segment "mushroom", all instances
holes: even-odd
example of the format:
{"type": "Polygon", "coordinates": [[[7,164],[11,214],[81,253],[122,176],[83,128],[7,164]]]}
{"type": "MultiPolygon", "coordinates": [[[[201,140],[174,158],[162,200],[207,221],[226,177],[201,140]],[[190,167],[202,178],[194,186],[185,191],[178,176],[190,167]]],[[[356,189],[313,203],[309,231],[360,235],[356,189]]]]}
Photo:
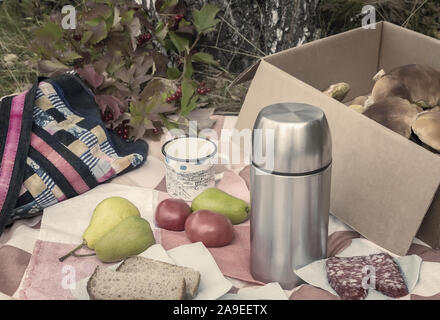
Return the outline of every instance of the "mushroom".
{"type": "Polygon", "coordinates": [[[387,74],[383,72],[379,72],[374,78],[376,82],[373,88],[372,95],[374,101],[379,101],[385,98],[394,96],[402,98],[416,104],[424,109],[431,108],[440,105],[440,71],[425,65],[415,64],[411,64],[395,68],[387,74]]]}
{"type": "Polygon", "coordinates": [[[425,144],[432,148],[438,152],[440,152],[440,112],[436,111],[425,111],[417,115],[412,125],[412,129],[419,139],[425,144]]]}
{"type": "Polygon", "coordinates": [[[351,105],[360,105],[364,106],[364,105],[368,98],[368,96],[359,96],[355,98],[348,104],[351,105]]]}
{"type": "Polygon", "coordinates": [[[359,96],[355,98],[350,102],[346,105],[350,108],[358,112],[363,113],[367,108],[373,104],[372,98],[371,95],[367,95],[369,96],[359,96]]]}
{"type": "Polygon", "coordinates": [[[360,113],[364,113],[366,109],[363,105],[357,104],[353,104],[349,106],[349,108],[355,111],[360,113]]]}
{"type": "Polygon", "coordinates": [[[368,108],[363,114],[390,129],[408,138],[411,136],[411,126],[415,118],[419,112],[419,108],[415,105],[404,99],[397,97],[390,97],[377,101],[368,108]]]}
{"type": "Polygon", "coordinates": [[[340,83],[334,84],[324,91],[325,94],[339,101],[343,101],[347,95],[350,90],[350,85],[347,83],[342,82],[340,83]]]}
{"type": "Polygon", "coordinates": [[[373,78],[373,79],[375,82],[379,80],[381,78],[386,75],[386,73],[384,69],[381,69],[373,78]]]}

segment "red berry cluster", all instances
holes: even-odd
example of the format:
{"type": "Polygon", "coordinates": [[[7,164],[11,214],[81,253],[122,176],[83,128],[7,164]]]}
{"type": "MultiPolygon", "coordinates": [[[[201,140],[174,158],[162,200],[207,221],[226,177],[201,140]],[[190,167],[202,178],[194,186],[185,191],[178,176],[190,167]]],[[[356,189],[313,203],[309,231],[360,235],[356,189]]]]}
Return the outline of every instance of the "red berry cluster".
{"type": "Polygon", "coordinates": [[[126,120],[114,128],[115,132],[121,137],[126,140],[128,140],[129,136],[129,128],[127,125],[129,121],[130,120],[126,120]]]}
{"type": "Polygon", "coordinates": [[[178,14],[173,17],[174,21],[174,25],[173,27],[174,29],[178,29],[180,21],[182,20],[184,16],[180,14],[178,14]]]}
{"type": "Polygon", "coordinates": [[[114,117],[112,113],[109,109],[105,109],[107,110],[101,115],[102,119],[104,122],[108,122],[114,120],[114,117]]]}
{"type": "Polygon", "coordinates": [[[144,33],[140,35],[137,38],[137,45],[140,46],[149,41],[152,37],[151,33],[144,33]]]}
{"type": "Polygon", "coordinates": [[[171,103],[173,101],[180,99],[182,96],[182,90],[180,86],[176,91],[175,93],[168,97],[167,97],[166,101],[167,103],[171,103]]]}
{"type": "Polygon", "coordinates": [[[197,93],[200,95],[204,95],[211,92],[211,88],[201,87],[197,89],[197,93]]]}

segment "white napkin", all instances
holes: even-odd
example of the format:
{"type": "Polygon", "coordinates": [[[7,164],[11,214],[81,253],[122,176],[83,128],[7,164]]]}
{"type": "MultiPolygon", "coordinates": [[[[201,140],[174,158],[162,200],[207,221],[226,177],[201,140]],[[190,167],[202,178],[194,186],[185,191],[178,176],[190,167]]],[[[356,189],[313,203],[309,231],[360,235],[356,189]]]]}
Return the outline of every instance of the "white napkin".
{"type": "MultiPolygon", "coordinates": [[[[138,256],[140,256],[172,264],[176,264],[169,257],[163,247],[159,244],[155,244],[150,247],[145,251],[138,256]]],[[[90,276],[78,281],[74,289],[71,289],[71,292],[74,298],[78,300],[90,300],[87,290],[87,283],[90,277],[90,276]]],[[[117,264],[110,267],[109,268],[115,271],[122,262],[117,264]]]]}
{"type": "Polygon", "coordinates": [[[281,287],[279,283],[275,282],[274,283],[270,283],[263,286],[259,286],[249,287],[243,288],[238,291],[237,294],[227,294],[221,297],[220,300],[288,300],[287,295],[281,287]]]}
{"type": "MultiPolygon", "coordinates": [[[[222,296],[229,291],[232,286],[230,282],[225,278],[219,269],[212,256],[202,243],[193,243],[195,244],[184,245],[173,249],[166,252],[161,245],[157,244],[152,246],[140,255],[144,257],[169,263],[193,268],[201,273],[201,279],[197,296],[193,299],[216,299],[222,296]]],[[[87,283],[90,277],[77,281],[75,289],[71,290],[72,295],[79,300],[90,300],[87,290],[87,283]]],[[[120,265],[118,264],[109,268],[114,270],[120,265]]]]}
{"type": "MultiPolygon", "coordinates": [[[[337,293],[333,290],[328,281],[325,268],[326,258],[312,263],[295,271],[296,274],[303,280],[311,285],[325,290],[337,296],[337,293]]],[[[418,255],[404,256],[398,256],[391,254],[401,269],[409,292],[413,291],[418,281],[422,260],[418,255]]],[[[337,256],[345,257],[369,255],[384,252],[378,247],[372,245],[372,243],[365,239],[353,239],[351,245],[339,254],[337,256]]],[[[388,300],[393,299],[375,290],[370,290],[365,300],[388,300]]],[[[400,298],[405,300],[405,297],[400,298]]]]}
{"type": "Polygon", "coordinates": [[[98,186],[84,194],[64,201],[45,209],[41,224],[39,239],[45,241],[73,244],[77,244],[82,242],[82,235],[89,223],[94,210],[98,203],[108,197],[117,196],[123,197],[129,200],[139,209],[141,216],[149,222],[152,228],[155,228],[153,204],[156,202],[158,192],[154,190],[145,188],[106,183],[98,186]]]}
{"type": "MultiPolygon", "coordinates": [[[[80,196],[69,199],[46,209],[42,220],[39,238],[40,240],[72,244],[82,243],[82,235],[89,223],[94,209],[100,201],[112,196],[121,196],[132,202],[139,210],[143,218],[150,222],[151,227],[155,230],[154,211],[153,204],[157,203],[158,192],[151,189],[114,184],[103,184],[80,196]]],[[[142,256],[174,264],[190,267],[197,270],[201,273],[201,280],[198,294],[195,299],[216,299],[228,292],[232,285],[222,274],[212,256],[202,243],[186,245],[171,250],[167,253],[161,245],[154,245],[144,252],[142,256]]],[[[77,282],[76,288],[71,292],[76,299],[89,299],[86,288],[88,277],[77,282]]],[[[160,239],[155,240],[160,243],[160,239]]]]}
{"type": "Polygon", "coordinates": [[[201,277],[198,294],[194,299],[197,300],[211,300],[216,299],[222,296],[230,290],[232,286],[231,282],[226,279],[221,272],[211,254],[201,242],[191,243],[193,244],[183,245],[170,250],[167,253],[175,262],[178,265],[192,268],[199,271],[201,275],[201,277]]]}

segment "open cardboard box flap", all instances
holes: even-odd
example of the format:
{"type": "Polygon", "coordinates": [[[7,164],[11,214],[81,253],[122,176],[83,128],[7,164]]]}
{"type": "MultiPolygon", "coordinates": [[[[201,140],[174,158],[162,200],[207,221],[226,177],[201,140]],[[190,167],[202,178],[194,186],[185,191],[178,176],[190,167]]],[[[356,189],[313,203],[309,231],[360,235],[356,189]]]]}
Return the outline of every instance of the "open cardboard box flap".
{"type": "Polygon", "coordinates": [[[346,100],[371,92],[373,85],[372,77],[381,69],[389,70],[397,66],[413,63],[424,63],[440,69],[440,41],[436,40],[388,23],[378,23],[376,29],[357,29],[316,41],[263,58],[238,80],[253,79],[237,122],[237,129],[252,128],[258,112],[265,106],[279,102],[296,102],[307,103],[320,107],[325,112],[331,129],[333,144],[333,167],[331,201],[331,212],[371,241],[397,254],[405,255],[420,226],[419,237],[436,248],[440,245],[440,195],[436,194],[440,181],[440,157],[349,108],[320,92],[331,84],[344,81],[350,84],[352,90],[346,100]]]}

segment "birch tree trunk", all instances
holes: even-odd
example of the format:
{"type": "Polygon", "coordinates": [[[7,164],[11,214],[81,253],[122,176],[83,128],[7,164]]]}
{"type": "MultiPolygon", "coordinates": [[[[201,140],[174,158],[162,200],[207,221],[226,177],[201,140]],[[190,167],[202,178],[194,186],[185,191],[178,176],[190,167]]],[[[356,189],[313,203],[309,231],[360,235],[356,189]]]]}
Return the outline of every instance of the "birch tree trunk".
{"type": "MultiPolygon", "coordinates": [[[[259,57],[299,45],[317,38],[318,33],[317,20],[318,22],[317,11],[320,0],[234,0],[212,0],[208,1],[215,4],[221,9],[219,16],[222,20],[217,28],[217,32],[211,34],[201,42],[201,46],[216,56],[224,67],[232,72],[241,72],[255,61],[259,57]]],[[[184,0],[189,12],[194,8],[200,8],[205,0],[184,0]]]]}

